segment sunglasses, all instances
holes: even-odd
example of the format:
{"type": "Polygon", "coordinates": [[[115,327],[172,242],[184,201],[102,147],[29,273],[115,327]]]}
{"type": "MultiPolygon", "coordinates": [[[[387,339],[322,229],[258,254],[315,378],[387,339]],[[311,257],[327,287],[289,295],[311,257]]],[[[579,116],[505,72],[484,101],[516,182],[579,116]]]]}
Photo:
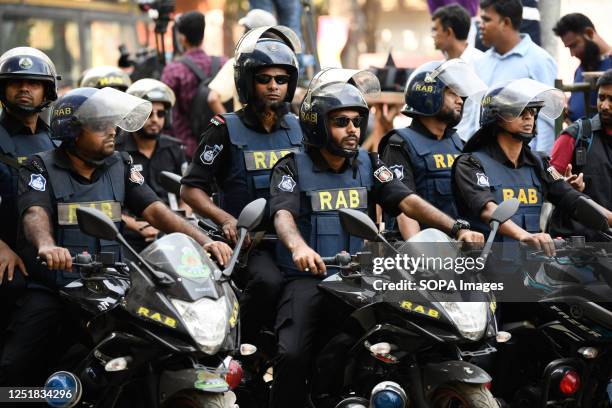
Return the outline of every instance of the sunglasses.
{"type": "Polygon", "coordinates": [[[358,116],[353,118],[351,118],[344,116],[339,116],[332,119],[331,122],[334,127],[340,128],[344,128],[348,126],[351,121],[353,125],[355,127],[360,127],[360,126],[362,122],[363,118],[362,116],[358,116]]]}
{"type": "Polygon", "coordinates": [[[277,85],[283,85],[288,83],[290,79],[290,75],[276,75],[276,76],[265,74],[258,74],[256,75],[255,76],[255,81],[260,84],[268,84],[273,78],[277,85]]]}
{"type": "Polygon", "coordinates": [[[150,117],[155,116],[160,119],[165,118],[166,114],[166,110],[158,110],[156,111],[152,111],[150,115],[150,117]]]}

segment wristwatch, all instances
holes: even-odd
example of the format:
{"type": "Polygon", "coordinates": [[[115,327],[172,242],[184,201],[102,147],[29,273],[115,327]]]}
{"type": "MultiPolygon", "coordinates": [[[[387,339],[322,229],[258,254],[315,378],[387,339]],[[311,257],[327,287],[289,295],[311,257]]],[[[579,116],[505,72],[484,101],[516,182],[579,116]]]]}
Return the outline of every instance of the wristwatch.
{"type": "Polygon", "coordinates": [[[458,232],[463,229],[470,229],[470,225],[468,221],[461,219],[457,219],[451,230],[450,235],[452,238],[457,239],[458,232]]]}

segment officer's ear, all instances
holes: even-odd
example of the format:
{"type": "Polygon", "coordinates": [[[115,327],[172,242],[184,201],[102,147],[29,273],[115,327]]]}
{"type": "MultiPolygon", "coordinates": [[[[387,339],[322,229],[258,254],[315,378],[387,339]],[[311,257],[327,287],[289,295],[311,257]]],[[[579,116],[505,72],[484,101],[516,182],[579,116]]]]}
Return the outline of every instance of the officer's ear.
{"type": "Polygon", "coordinates": [[[591,27],[586,27],[588,28],[585,28],[583,33],[589,40],[593,40],[594,34],[595,34],[595,30],[591,27]]]}

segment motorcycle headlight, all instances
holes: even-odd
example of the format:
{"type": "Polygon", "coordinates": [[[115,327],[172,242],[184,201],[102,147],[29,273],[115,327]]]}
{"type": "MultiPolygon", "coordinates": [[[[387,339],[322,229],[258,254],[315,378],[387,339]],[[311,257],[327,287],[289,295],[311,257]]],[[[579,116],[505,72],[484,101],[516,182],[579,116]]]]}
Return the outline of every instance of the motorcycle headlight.
{"type": "Polygon", "coordinates": [[[476,341],[482,337],[486,329],[487,321],[487,302],[440,302],[441,305],[457,327],[462,336],[468,339],[476,341]]]}
{"type": "Polygon", "coordinates": [[[208,354],[215,354],[220,348],[229,330],[230,313],[228,309],[226,300],[224,296],[216,300],[205,298],[200,299],[193,303],[186,302],[176,299],[171,299],[172,303],[179,313],[185,324],[190,334],[200,347],[202,351],[208,354]]]}

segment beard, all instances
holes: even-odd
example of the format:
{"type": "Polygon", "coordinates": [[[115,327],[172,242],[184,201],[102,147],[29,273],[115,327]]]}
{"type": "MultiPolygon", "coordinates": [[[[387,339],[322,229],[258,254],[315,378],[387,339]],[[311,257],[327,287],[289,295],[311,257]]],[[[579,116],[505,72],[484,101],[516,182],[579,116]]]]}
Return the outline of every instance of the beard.
{"type": "Polygon", "coordinates": [[[448,127],[451,128],[455,127],[461,121],[462,115],[461,113],[456,113],[453,109],[444,107],[442,109],[436,116],[437,119],[447,124],[448,127]]]}
{"type": "Polygon", "coordinates": [[[159,137],[161,133],[162,132],[148,132],[143,128],[138,131],[138,135],[146,139],[155,139],[159,137]]]}
{"type": "Polygon", "coordinates": [[[601,54],[599,46],[591,40],[585,38],[585,42],[584,51],[583,55],[581,59],[581,63],[584,71],[594,71],[598,70],[600,62],[600,54],[601,54]]]}

